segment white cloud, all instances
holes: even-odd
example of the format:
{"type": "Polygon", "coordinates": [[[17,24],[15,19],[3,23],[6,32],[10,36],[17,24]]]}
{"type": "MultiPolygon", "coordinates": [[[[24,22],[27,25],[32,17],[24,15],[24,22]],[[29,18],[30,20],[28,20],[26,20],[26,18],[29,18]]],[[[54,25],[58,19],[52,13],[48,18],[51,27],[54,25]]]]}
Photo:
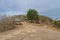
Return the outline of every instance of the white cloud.
{"type": "MultiPolygon", "coordinates": [[[[60,0],[0,0],[0,9],[2,9],[2,12],[3,12],[3,10],[6,11],[8,14],[12,14],[13,15],[13,14],[16,14],[15,12],[17,11],[21,13],[26,13],[27,9],[29,9],[29,8],[34,8],[39,11],[38,12],[43,12],[43,11],[46,11],[54,8],[60,8],[60,0]],[[12,13],[14,13],[12,14],[12,13]],[[9,11],[10,11],[10,12],[9,11]],[[12,12],[11,11],[12,11],[12,12]],[[9,12],[9,13],[8,12],[9,12]]],[[[19,13],[17,13],[18,15],[19,13]]]]}
{"type": "MultiPolygon", "coordinates": [[[[55,7],[60,6],[59,3],[60,3],[59,0],[24,0],[26,1],[22,0],[0,0],[0,6],[7,9],[8,11],[8,9],[13,10],[14,7],[16,7],[20,9],[20,10],[24,9],[25,10],[28,8],[35,8],[47,10],[45,9],[57,8],[55,7]]],[[[14,10],[16,10],[15,8],[14,10]]]]}

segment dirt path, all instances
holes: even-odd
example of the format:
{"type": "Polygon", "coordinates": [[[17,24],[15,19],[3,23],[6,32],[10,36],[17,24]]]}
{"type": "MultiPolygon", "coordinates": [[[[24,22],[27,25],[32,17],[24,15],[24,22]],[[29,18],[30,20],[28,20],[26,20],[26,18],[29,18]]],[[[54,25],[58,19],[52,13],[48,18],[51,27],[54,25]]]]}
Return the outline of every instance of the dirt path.
{"type": "Polygon", "coordinates": [[[60,32],[55,31],[47,29],[47,30],[43,28],[37,27],[37,25],[25,22],[24,21],[22,26],[17,26],[18,28],[7,32],[1,33],[0,34],[0,40],[60,40],[60,32]]]}

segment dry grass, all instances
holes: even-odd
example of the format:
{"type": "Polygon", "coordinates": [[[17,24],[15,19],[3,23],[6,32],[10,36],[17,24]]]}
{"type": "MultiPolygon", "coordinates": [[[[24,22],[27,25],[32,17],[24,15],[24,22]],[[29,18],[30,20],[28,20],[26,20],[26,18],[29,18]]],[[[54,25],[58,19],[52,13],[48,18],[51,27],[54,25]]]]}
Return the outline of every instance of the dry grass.
{"type": "Polygon", "coordinates": [[[8,18],[4,19],[0,24],[0,32],[7,31],[15,28],[14,24],[13,23],[12,19],[8,18]]]}

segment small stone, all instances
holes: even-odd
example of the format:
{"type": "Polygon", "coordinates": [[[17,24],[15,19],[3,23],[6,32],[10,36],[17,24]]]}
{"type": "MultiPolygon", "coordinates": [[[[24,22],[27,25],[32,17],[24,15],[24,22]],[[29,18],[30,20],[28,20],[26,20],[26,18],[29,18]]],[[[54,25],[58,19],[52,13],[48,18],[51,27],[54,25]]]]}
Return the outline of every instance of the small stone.
{"type": "Polygon", "coordinates": [[[47,28],[47,26],[42,26],[45,28],[47,28]]]}

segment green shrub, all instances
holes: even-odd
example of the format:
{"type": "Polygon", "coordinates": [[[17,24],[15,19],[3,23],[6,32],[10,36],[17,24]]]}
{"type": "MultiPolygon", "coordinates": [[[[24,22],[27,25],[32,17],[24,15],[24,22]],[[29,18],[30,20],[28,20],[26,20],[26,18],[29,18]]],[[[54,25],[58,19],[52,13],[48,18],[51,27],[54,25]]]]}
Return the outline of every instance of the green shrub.
{"type": "Polygon", "coordinates": [[[58,28],[60,28],[60,20],[56,20],[58,21],[54,21],[53,24],[58,28]]]}
{"type": "Polygon", "coordinates": [[[34,9],[29,9],[27,12],[27,18],[28,22],[30,19],[32,21],[33,20],[37,22],[39,22],[39,17],[38,12],[34,9]]]}

